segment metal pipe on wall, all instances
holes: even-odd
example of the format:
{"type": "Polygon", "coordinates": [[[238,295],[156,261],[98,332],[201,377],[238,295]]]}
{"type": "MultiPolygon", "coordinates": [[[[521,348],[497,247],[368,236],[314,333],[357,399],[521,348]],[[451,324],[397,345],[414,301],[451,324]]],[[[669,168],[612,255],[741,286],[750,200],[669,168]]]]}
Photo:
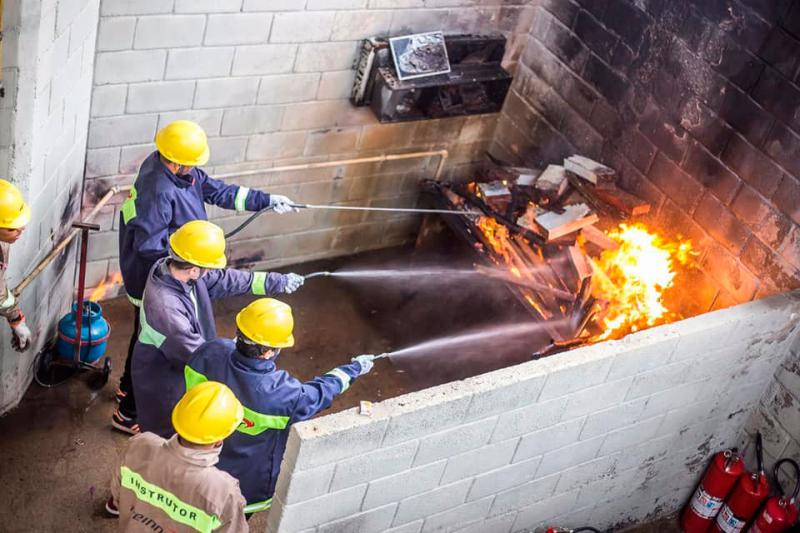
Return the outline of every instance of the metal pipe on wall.
{"type": "Polygon", "coordinates": [[[385,154],[378,156],[341,160],[272,167],[265,169],[237,172],[226,174],[217,174],[213,177],[221,179],[268,173],[323,168],[373,162],[379,162],[432,157],[438,156],[440,158],[434,178],[437,182],[440,178],[446,161],[449,155],[448,150],[437,150],[433,151],[414,152],[399,154],[385,154]]]}
{"type": "MultiPolygon", "coordinates": [[[[439,150],[413,152],[398,154],[384,154],[377,156],[292,165],[245,171],[222,174],[215,174],[215,178],[222,179],[277,172],[323,168],[355,164],[412,159],[439,156],[439,160],[435,174],[434,179],[438,181],[443,171],[445,162],[449,156],[449,152],[443,149],[439,150]]],[[[12,292],[17,298],[21,293],[71,242],[80,233],[80,229],[73,229],[20,283],[12,292]]],[[[108,190],[83,220],[85,222],[91,222],[97,214],[110,200],[115,194],[131,190],[131,185],[115,186],[108,190]]],[[[128,175],[123,177],[130,177],[134,175],[128,175]]]]}
{"type": "MultiPolygon", "coordinates": [[[[74,228],[34,269],[29,275],[25,277],[17,287],[13,290],[13,294],[18,297],[25,288],[63,251],[80,232],[80,229],[74,228]]],[[[84,219],[85,222],[91,222],[97,214],[110,200],[117,193],[130,190],[132,186],[129,185],[125,186],[114,186],[110,189],[105,194],[84,219]]]]}

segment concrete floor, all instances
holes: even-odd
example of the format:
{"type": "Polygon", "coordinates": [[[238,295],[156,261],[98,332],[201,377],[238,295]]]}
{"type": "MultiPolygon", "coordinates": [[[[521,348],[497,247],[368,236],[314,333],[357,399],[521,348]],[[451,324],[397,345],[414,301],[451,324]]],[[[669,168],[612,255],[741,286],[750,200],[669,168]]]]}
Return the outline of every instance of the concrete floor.
{"type": "MultiPolygon", "coordinates": [[[[104,313],[113,328],[108,350],[113,366],[112,379],[104,389],[94,393],[86,385],[86,375],[79,376],[58,387],[47,390],[33,383],[21,403],[15,410],[1,418],[0,475],[0,531],[17,532],[46,532],[62,530],[73,532],[116,531],[116,520],[106,518],[102,508],[108,493],[107,485],[110,473],[125,447],[127,437],[110,429],[109,420],[115,406],[112,396],[124,364],[124,357],[131,332],[131,307],[123,298],[103,302],[104,313]]],[[[384,351],[389,342],[375,330],[344,286],[319,279],[296,294],[284,299],[295,309],[297,345],[280,356],[279,365],[300,378],[306,379],[322,373],[360,353],[384,351]]],[[[410,389],[407,376],[385,362],[376,368],[369,379],[360,380],[334,405],[333,410],[349,408],[363,399],[376,400],[401,394],[410,389]]],[[[219,336],[233,336],[235,328],[232,317],[253,298],[243,297],[219,302],[217,310],[219,336]]],[[[264,530],[265,516],[258,516],[251,523],[254,531],[264,530]]]]}
{"type": "MultiPolygon", "coordinates": [[[[0,532],[99,532],[116,530],[116,521],[106,517],[102,507],[108,494],[108,479],[126,445],[127,437],[111,429],[108,422],[115,406],[112,395],[120,375],[131,330],[131,307],[120,298],[103,303],[104,313],[113,328],[107,352],[113,363],[112,380],[101,391],[93,392],[86,385],[86,375],[79,376],[58,387],[48,389],[32,384],[18,408],[0,419],[0,499],[0,532]]],[[[430,284],[417,282],[413,288],[406,280],[389,286],[385,281],[353,283],[324,278],[311,280],[297,294],[282,298],[294,307],[296,346],[280,355],[278,365],[301,379],[311,378],[361,353],[381,353],[424,340],[521,316],[524,312],[503,286],[493,281],[448,282],[433,276],[430,284]]],[[[527,360],[533,344],[544,341],[538,338],[513,343],[506,340],[436,352],[438,357],[401,358],[380,362],[372,373],[356,383],[335,402],[331,412],[352,407],[362,400],[378,401],[439,383],[527,360]]],[[[406,248],[375,252],[350,258],[298,266],[295,270],[304,273],[321,270],[440,264],[431,254],[406,248]]],[[[217,302],[218,335],[230,337],[235,333],[233,316],[253,298],[243,297],[217,302]]],[[[266,518],[265,513],[250,521],[253,531],[264,531],[266,518]]],[[[448,253],[448,266],[458,266],[455,255],[448,253]]],[[[644,533],[671,529],[640,529],[644,533]]]]}

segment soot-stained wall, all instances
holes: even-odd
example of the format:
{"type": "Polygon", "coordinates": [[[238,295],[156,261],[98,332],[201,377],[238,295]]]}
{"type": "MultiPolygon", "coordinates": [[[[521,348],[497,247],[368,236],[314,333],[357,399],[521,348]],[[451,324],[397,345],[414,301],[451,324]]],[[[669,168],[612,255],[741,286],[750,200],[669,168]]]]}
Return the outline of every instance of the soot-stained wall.
{"type": "Polygon", "coordinates": [[[620,170],[622,186],[653,203],[651,222],[671,233],[690,237],[702,255],[696,259],[705,274],[697,276],[693,297],[696,313],[800,287],[800,30],[800,3],[780,0],[537,0],[527,48],[523,53],[512,90],[496,132],[493,149],[497,156],[538,165],[558,162],[574,152],[594,158],[620,170]]]}

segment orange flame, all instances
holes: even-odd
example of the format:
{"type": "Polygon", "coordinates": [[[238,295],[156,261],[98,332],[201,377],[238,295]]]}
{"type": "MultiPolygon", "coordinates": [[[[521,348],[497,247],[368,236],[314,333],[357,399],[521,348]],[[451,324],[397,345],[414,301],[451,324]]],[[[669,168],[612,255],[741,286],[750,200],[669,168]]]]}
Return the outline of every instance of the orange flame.
{"type": "Polygon", "coordinates": [[[608,301],[608,313],[599,321],[604,331],[598,339],[601,340],[658,324],[669,318],[669,313],[663,302],[663,293],[673,285],[676,264],[686,264],[692,252],[691,241],[669,241],[649,230],[642,224],[621,224],[618,228],[608,233],[608,237],[619,243],[619,248],[603,252],[597,262],[591,262],[595,272],[593,283],[593,294],[597,299],[608,301]]]}
{"type": "Polygon", "coordinates": [[[496,222],[492,217],[480,216],[477,222],[478,227],[494,252],[502,257],[507,265],[513,266],[507,247],[509,246],[509,233],[508,228],[496,222]]]}
{"type": "Polygon", "coordinates": [[[116,272],[110,275],[97,286],[91,294],[88,299],[94,302],[101,300],[107,296],[111,291],[116,289],[122,282],[122,276],[120,272],[116,272]]]}
{"type": "MultiPolygon", "coordinates": [[[[595,271],[592,280],[592,294],[599,301],[598,308],[604,308],[595,321],[602,332],[594,340],[602,340],[620,337],[628,333],[659,324],[676,317],[665,307],[663,294],[673,286],[677,265],[685,265],[693,253],[690,240],[668,240],[650,230],[643,223],[623,224],[608,233],[608,237],[620,244],[617,249],[604,251],[596,261],[586,256],[595,271]]],[[[522,277],[518,256],[513,250],[513,242],[508,229],[491,217],[479,217],[477,227],[486,243],[493,253],[488,255],[494,262],[508,268],[511,274],[518,278],[522,277]]],[[[529,294],[524,294],[526,301],[544,317],[549,313],[529,294]]],[[[582,239],[578,239],[578,245],[583,248],[582,239]]],[[[561,306],[562,313],[566,312],[566,308],[561,306]]],[[[535,253],[541,258],[541,250],[535,253]]]]}

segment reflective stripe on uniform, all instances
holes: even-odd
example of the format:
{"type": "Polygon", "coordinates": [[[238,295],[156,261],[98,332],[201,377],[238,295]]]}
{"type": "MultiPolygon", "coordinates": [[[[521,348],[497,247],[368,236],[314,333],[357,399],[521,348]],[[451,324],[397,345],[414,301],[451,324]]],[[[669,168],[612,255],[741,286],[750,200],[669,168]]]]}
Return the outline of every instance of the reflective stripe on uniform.
{"type": "Polygon", "coordinates": [[[271,506],[272,502],[272,498],[261,502],[257,502],[252,504],[246,505],[244,508],[244,513],[249,514],[263,511],[268,510],[271,506]]]}
{"type": "Polygon", "coordinates": [[[234,201],[234,206],[236,211],[240,212],[246,210],[246,201],[250,190],[249,188],[240,186],[237,191],[234,201]]]}
{"type": "Polygon", "coordinates": [[[252,293],[255,295],[266,295],[266,286],[267,272],[254,272],[253,275],[253,280],[251,286],[252,293]]]}
{"type": "Polygon", "coordinates": [[[221,521],[216,515],[208,513],[179,499],[172,493],[154,484],[148,482],[139,474],[125,466],[121,466],[121,485],[133,492],[137,499],[163,511],[174,521],[192,528],[203,533],[209,533],[221,526],[221,521]]]}
{"type": "Polygon", "coordinates": [[[195,287],[193,285],[189,291],[189,295],[194,307],[196,317],[199,317],[199,312],[198,303],[195,291],[195,287]]]}
{"type": "Polygon", "coordinates": [[[159,348],[160,348],[166,339],[165,335],[160,333],[149,325],[147,321],[143,304],[140,308],[140,323],[141,329],[138,338],[139,342],[159,348]]]}
{"type": "Polygon", "coordinates": [[[127,297],[130,303],[137,307],[141,307],[142,301],[141,299],[137,299],[131,296],[126,294],[127,297]]]}
{"type": "Polygon", "coordinates": [[[186,388],[187,391],[195,386],[208,380],[204,375],[196,371],[187,364],[184,368],[184,373],[186,388]]]}
{"type": "Polygon", "coordinates": [[[349,388],[351,380],[350,376],[339,368],[335,368],[326,373],[326,375],[330,375],[337,378],[341,381],[342,385],[342,392],[344,392],[349,388]]]}
{"type": "Polygon", "coordinates": [[[137,214],[135,203],[137,196],[137,192],[134,184],[130,191],[129,198],[122,204],[121,211],[123,215],[124,224],[128,224],[132,219],[136,218],[137,214]]]}
{"type": "MultiPolygon", "coordinates": [[[[263,414],[244,406],[244,417],[243,422],[236,428],[239,432],[254,436],[258,435],[269,429],[282,430],[288,426],[290,416],[274,415],[263,414]]],[[[184,374],[187,391],[195,386],[209,380],[206,376],[187,365],[184,368],[184,374]]]]}
{"type": "Polygon", "coordinates": [[[16,302],[16,298],[10,290],[7,290],[7,295],[5,299],[0,303],[0,308],[5,309],[12,307],[16,302]]]}

